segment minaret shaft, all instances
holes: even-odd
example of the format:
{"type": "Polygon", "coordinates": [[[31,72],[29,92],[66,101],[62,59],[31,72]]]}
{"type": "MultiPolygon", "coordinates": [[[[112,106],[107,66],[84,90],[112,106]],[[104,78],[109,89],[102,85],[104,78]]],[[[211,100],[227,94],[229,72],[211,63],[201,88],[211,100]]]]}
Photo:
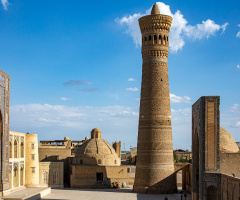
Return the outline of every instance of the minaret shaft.
{"type": "Polygon", "coordinates": [[[136,169],[136,175],[134,188],[134,192],[145,193],[171,193],[176,192],[176,181],[174,177],[173,149],[172,140],[171,112],[170,105],[169,83],[168,72],[168,65],[167,61],[169,49],[169,30],[173,19],[169,16],[159,14],[157,4],[154,4],[151,15],[140,18],[139,22],[142,34],[142,56],[143,60],[142,71],[141,97],[140,102],[139,127],[138,132],[137,160],[136,169]]]}

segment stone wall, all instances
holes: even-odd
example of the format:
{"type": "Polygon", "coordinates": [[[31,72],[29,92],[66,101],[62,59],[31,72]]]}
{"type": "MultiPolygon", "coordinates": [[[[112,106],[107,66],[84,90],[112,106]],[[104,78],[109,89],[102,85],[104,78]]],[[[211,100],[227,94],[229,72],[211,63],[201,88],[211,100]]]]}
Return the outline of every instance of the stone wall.
{"type": "Polygon", "coordinates": [[[10,76],[6,73],[1,70],[0,71],[0,132],[2,133],[2,137],[0,139],[0,160],[2,164],[0,167],[0,176],[1,181],[0,186],[0,196],[2,196],[4,191],[9,189],[10,188],[9,179],[9,119],[10,115],[9,111],[10,107],[10,76]]]}
{"type": "Polygon", "coordinates": [[[224,174],[221,174],[221,199],[224,200],[229,200],[227,199],[235,200],[239,200],[240,196],[240,178],[238,178],[224,174]]]}
{"type": "Polygon", "coordinates": [[[59,146],[39,146],[38,150],[39,152],[39,161],[42,162],[50,162],[48,161],[57,162],[63,162],[64,164],[64,177],[65,185],[68,185],[69,183],[69,179],[68,172],[69,170],[68,157],[72,157],[71,152],[71,147],[59,146]]]}
{"type": "Polygon", "coordinates": [[[64,188],[64,178],[63,174],[64,168],[64,163],[62,162],[40,162],[39,165],[39,180],[40,186],[42,186],[54,188],[64,188]]]}
{"type": "Polygon", "coordinates": [[[233,176],[233,173],[236,177],[240,178],[240,153],[221,153],[220,156],[220,164],[221,162],[220,169],[221,173],[226,174],[232,176],[233,176]]]}
{"type": "Polygon", "coordinates": [[[70,186],[72,188],[92,188],[97,183],[96,174],[98,173],[102,173],[103,175],[103,182],[106,182],[106,177],[108,180],[109,187],[110,186],[112,182],[119,182],[122,184],[124,181],[128,186],[128,182],[127,167],[125,166],[110,166],[106,167],[102,166],[87,166],[75,165],[71,165],[70,186]]]}

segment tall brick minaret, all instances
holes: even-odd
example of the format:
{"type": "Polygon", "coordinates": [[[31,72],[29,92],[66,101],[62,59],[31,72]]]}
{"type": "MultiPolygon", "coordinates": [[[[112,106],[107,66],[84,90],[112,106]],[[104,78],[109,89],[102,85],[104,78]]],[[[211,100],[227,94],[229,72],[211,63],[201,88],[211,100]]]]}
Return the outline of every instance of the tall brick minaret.
{"type": "Polygon", "coordinates": [[[173,152],[171,119],[170,100],[169,88],[168,69],[168,64],[167,60],[169,51],[169,33],[172,21],[172,17],[165,15],[161,15],[157,4],[155,3],[152,8],[151,15],[145,16],[139,19],[139,23],[142,35],[142,57],[143,61],[142,68],[141,98],[140,103],[140,110],[138,136],[137,153],[136,174],[134,192],[141,193],[173,193],[177,191],[176,178],[174,172],[173,152]]]}

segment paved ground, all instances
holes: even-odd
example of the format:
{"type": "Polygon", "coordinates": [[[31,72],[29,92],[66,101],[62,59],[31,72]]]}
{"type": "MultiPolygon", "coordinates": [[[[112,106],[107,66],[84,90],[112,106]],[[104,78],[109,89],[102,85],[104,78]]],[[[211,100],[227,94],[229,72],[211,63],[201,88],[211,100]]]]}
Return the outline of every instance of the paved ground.
{"type": "Polygon", "coordinates": [[[24,198],[24,197],[32,195],[40,192],[48,188],[46,187],[41,187],[37,188],[28,188],[15,192],[4,197],[3,197],[4,199],[11,198],[24,198]]]}
{"type": "MultiPolygon", "coordinates": [[[[57,200],[96,200],[94,199],[101,200],[125,200],[123,199],[132,200],[163,200],[167,196],[169,200],[181,200],[181,194],[165,195],[159,195],[141,194],[137,194],[132,192],[132,190],[128,189],[78,189],[73,189],[67,188],[63,189],[52,189],[52,193],[42,198],[44,200],[48,200],[52,199],[57,200]]],[[[187,193],[187,200],[191,200],[191,195],[187,193]]]]}

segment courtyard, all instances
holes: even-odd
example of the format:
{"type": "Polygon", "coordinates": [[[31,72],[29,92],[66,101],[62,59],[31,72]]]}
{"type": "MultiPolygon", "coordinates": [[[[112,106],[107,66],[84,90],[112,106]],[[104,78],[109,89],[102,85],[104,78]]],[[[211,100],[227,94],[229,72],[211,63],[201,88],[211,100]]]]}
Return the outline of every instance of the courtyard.
{"type": "MultiPolygon", "coordinates": [[[[52,189],[50,194],[49,194],[42,198],[44,200],[54,199],[63,200],[91,200],[95,199],[100,200],[121,200],[125,199],[132,200],[163,200],[167,196],[168,200],[181,200],[181,194],[156,195],[150,194],[137,194],[132,192],[132,189],[100,189],[74,189],[67,188],[63,189],[52,189]]],[[[190,193],[187,193],[187,200],[191,200],[191,196],[190,193]]]]}

